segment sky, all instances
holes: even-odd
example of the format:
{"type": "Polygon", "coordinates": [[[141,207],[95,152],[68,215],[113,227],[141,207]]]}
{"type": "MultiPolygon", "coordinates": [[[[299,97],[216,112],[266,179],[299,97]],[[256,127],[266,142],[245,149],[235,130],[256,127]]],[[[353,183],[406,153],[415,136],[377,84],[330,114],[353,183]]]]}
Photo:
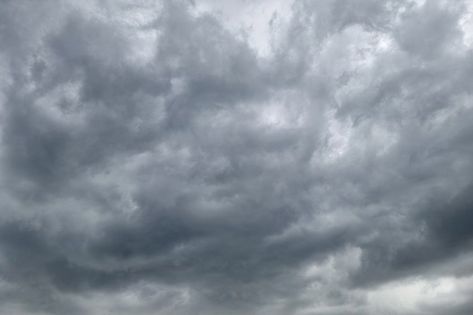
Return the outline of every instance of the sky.
{"type": "Polygon", "coordinates": [[[167,0],[0,0],[0,314],[14,315],[379,315],[473,315],[473,2],[469,0],[167,0]]]}

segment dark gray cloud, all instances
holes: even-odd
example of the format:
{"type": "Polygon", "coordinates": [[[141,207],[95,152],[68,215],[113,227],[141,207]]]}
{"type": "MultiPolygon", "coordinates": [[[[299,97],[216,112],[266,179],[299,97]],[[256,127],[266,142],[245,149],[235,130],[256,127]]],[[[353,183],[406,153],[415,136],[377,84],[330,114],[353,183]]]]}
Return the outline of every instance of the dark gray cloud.
{"type": "Polygon", "coordinates": [[[467,1],[294,1],[291,5],[279,0],[258,3],[201,1],[24,1],[0,1],[0,122],[0,313],[11,314],[366,314],[468,314],[472,312],[473,268],[473,158],[472,96],[471,4],[467,1]]]}

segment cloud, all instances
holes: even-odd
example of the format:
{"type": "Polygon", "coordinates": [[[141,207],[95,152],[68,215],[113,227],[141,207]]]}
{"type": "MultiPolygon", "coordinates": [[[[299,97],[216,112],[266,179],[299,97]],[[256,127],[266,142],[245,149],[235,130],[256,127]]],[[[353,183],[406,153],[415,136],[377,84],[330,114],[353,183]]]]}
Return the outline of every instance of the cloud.
{"type": "Polygon", "coordinates": [[[468,16],[467,3],[439,1],[294,1],[289,5],[267,0],[256,6],[244,2],[176,1],[157,3],[153,1],[50,1],[3,1],[0,13],[0,68],[3,75],[0,79],[0,313],[17,314],[268,314],[412,314],[439,313],[466,314],[471,311],[472,243],[472,110],[471,103],[472,51],[464,39],[471,35],[461,22],[468,16]]]}

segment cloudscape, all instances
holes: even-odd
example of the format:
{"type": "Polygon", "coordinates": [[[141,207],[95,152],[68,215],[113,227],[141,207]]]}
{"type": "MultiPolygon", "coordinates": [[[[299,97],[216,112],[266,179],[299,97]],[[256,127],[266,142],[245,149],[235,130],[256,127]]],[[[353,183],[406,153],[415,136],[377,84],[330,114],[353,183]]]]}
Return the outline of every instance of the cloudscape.
{"type": "Polygon", "coordinates": [[[5,315],[414,315],[473,315],[473,1],[465,0],[55,0],[0,0],[0,314],[5,315]]]}

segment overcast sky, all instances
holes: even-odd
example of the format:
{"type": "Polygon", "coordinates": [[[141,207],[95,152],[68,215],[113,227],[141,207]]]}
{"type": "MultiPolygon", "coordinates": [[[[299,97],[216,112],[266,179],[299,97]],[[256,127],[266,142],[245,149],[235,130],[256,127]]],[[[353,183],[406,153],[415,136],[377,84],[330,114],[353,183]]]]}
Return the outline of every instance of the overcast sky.
{"type": "Polygon", "coordinates": [[[0,314],[18,315],[473,315],[473,2],[469,0],[167,0],[0,0],[0,314]]]}

